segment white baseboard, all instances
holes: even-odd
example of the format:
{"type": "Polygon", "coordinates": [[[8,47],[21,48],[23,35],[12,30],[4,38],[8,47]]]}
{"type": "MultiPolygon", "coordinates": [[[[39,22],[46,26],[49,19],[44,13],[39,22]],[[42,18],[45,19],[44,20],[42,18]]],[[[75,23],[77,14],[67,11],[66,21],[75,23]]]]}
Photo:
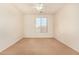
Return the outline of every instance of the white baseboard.
{"type": "Polygon", "coordinates": [[[23,38],[23,36],[20,36],[17,38],[9,44],[4,47],[1,49],[0,48],[0,52],[1,52],[8,48],[17,42],[23,38]]]}
{"type": "Polygon", "coordinates": [[[55,38],[53,37],[23,37],[26,38],[55,38]]]}
{"type": "Polygon", "coordinates": [[[75,48],[70,45],[69,45],[63,41],[62,40],[58,40],[60,39],[55,37],[55,39],[67,46],[76,51],[77,52],[79,52],[79,49],[75,48]]]}

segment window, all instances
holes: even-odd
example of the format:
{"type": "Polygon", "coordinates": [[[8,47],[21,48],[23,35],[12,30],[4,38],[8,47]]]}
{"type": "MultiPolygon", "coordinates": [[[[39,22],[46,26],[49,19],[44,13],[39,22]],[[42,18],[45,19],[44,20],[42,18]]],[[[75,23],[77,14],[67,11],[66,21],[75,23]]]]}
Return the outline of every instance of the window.
{"type": "Polygon", "coordinates": [[[36,17],[36,32],[45,33],[47,32],[48,28],[47,29],[48,23],[48,22],[47,18],[42,17],[38,17],[37,19],[36,17]]]}

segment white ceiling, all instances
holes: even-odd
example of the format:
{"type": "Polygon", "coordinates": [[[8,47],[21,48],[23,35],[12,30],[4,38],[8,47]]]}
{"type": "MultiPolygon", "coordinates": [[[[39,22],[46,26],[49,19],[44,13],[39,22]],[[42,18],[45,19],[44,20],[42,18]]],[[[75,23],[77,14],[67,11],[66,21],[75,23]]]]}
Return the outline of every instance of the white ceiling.
{"type": "MultiPolygon", "coordinates": [[[[35,8],[35,4],[37,3],[18,3],[13,5],[20,11],[25,14],[39,14],[39,10],[38,12],[35,8]]],[[[41,14],[52,14],[56,13],[59,9],[63,7],[65,4],[59,3],[44,3],[43,13],[41,14]]]]}

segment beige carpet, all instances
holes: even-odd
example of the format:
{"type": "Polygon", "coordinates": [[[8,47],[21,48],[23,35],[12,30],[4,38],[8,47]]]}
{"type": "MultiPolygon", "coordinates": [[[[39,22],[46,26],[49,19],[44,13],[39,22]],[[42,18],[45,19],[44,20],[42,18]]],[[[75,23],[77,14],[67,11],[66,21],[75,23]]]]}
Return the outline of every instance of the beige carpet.
{"type": "Polygon", "coordinates": [[[75,55],[79,54],[79,53],[75,51],[67,46],[61,43],[55,39],[23,39],[21,40],[12,46],[7,49],[1,53],[0,54],[3,55],[75,55]]]}

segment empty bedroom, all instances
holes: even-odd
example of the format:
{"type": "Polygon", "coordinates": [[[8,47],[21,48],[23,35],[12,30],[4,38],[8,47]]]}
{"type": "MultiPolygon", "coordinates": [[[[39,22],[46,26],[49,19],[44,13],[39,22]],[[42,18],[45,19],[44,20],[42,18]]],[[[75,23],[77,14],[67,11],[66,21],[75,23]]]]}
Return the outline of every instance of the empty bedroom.
{"type": "Polygon", "coordinates": [[[77,3],[71,3],[73,4],[69,3],[0,3],[0,55],[79,55],[79,4],[77,3]]]}

